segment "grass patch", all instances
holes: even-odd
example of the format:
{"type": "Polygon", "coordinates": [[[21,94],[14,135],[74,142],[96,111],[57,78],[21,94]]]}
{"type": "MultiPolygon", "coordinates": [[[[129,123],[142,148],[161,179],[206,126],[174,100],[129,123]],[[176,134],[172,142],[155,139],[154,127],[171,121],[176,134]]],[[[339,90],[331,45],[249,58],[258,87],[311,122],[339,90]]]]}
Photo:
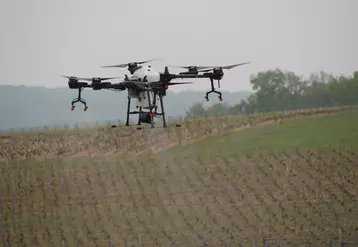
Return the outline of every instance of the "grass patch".
{"type": "Polygon", "coordinates": [[[192,144],[181,146],[176,146],[166,151],[169,154],[193,152],[203,153],[218,153],[222,154],[235,153],[244,153],[281,151],[285,151],[297,149],[307,149],[348,146],[354,148],[358,147],[358,111],[352,111],[350,112],[345,112],[328,115],[315,116],[284,120],[279,124],[270,124],[249,128],[234,132],[230,132],[215,136],[208,137],[192,144]]]}

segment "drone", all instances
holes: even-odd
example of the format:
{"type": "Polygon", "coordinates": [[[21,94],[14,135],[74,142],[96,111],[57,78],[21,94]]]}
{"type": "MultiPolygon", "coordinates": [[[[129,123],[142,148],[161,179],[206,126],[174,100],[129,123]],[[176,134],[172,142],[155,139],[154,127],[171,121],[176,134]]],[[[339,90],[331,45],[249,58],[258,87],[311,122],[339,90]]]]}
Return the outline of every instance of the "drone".
{"type": "Polygon", "coordinates": [[[154,118],[162,116],[163,128],[167,127],[164,108],[163,97],[166,96],[166,92],[170,86],[188,84],[194,83],[190,81],[180,82],[171,82],[175,79],[185,79],[206,78],[210,79],[211,85],[211,90],[206,92],[205,99],[209,102],[209,95],[213,93],[217,94],[220,101],[223,100],[221,92],[217,91],[214,85],[214,81],[218,81],[218,88],[220,88],[220,82],[223,78],[224,74],[223,70],[227,70],[250,63],[251,62],[247,62],[225,66],[174,66],[180,68],[188,70],[177,74],[169,72],[168,66],[165,66],[164,72],[158,72],[149,65],[143,65],[154,60],[147,60],[145,61],[135,62],[113,65],[100,66],[103,68],[127,68],[130,73],[129,77],[126,73],[124,79],[117,82],[112,81],[121,77],[105,77],[81,78],[73,76],[62,76],[68,79],[68,85],[70,89],[78,89],[78,94],[77,98],[73,99],[71,103],[71,109],[73,112],[76,103],[82,103],[86,112],[88,108],[87,103],[82,97],[81,92],[86,88],[91,88],[94,90],[128,91],[127,115],[125,126],[129,126],[129,116],[133,114],[139,114],[137,126],[143,123],[150,124],[153,129],[155,126],[154,118]],[[136,99],[136,110],[131,111],[131,100],[136,99]],[[160,104],[160,113],[158,110],[158,100],[160,104]]]}

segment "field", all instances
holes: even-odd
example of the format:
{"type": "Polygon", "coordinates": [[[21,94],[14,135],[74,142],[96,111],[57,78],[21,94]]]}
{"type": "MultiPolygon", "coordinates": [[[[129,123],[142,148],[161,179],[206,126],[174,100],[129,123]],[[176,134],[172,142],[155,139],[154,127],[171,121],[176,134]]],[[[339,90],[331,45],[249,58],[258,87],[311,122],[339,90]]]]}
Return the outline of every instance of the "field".
{"type": "Polygon", "coordinates": [[[325,109],[298,113],[279,113],[256,116],[186,121],[183,128],[170,128],[166,130],[117,130],[108,128],[36,133],[12,133],[0,142],[1,161],[0,224],[1,246],[127,246],[200,246],[205,242],[207,246],[262,246],[264,241],[281,246],[301,246],[311,243],[315,246],[329,246],[329,241],[333,240],[336,247],[342,241],[358,242],[358,130],[358,112],[354,110],[325,109]]]}

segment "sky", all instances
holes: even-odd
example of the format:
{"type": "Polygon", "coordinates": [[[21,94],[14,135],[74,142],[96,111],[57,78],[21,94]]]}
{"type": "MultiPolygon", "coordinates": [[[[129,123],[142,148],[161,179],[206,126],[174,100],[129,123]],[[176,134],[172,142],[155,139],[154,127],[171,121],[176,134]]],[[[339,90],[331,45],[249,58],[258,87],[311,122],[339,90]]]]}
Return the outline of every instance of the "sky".
{"type": "MultiPolygon", "coordinates": [[[[19,85],[52,87],[67,86],[67,81],[57,75],[61,74],[81,77],[104,76],[119,76],[129,72],[125,69],[103,69],[101,65],[115,64],[159,58],[161,59],[150,64],[155,69],[163,72],[166,65],[225,65],[250,61],[250,64],[227,71],[221,84],[223,90],[235,91],[242,90],[251,90],[250,76],[260,71],[277,68],[286,69],[302,75],[323,70],[336,75],[351,75],[354,70],[358,70],[358,29],[357,0],[181,0],[75,0],[0,0],[0,85],[19,85]]],[[[180,86],[173,90],[209,90],[209,81],[195,80],[193,85],[180,86]]],[[[180,70],[169,67],[172,73],[180,70]]]]}

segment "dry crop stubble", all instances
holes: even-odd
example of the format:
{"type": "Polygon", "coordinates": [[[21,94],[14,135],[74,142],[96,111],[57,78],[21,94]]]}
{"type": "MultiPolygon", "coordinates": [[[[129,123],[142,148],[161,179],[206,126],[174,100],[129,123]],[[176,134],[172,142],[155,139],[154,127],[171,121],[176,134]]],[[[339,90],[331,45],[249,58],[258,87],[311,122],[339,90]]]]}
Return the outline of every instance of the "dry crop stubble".
{"type": "MultiPolygon", "coordinates": [[[[40,161],[34,159],[22,160],[10,160],[1,163],[1,212],[4,217],[0,217],[4,246],[50,246],[103,246],[123,246],[124,240],[137,246],[169,246],[172,242],[181,245],[202,246],[202,237],[211,246],[225,245],[242,246],[262,245],[262,237],[280,239],[284,242],[302,243],[303,239],[318,243],[326,243],[331,239],[345,238],[358,242],[357,191],[358,151],[354,148],[336,148],[257,153],[245,155],[236,152],[224,154],[216,147],[203,153],[197,152],[195,146],[190,146],[191,151],[154,154],[145,153],[135,155],[54,158],[40,161]]],[[[107,135],[110,142],[116,141],[107,135]]],[[[145,130],[140,133],[145,136],[145,130]]]]}
{"type": "Polygon", "coordinates": [[[162,160],[155,157],[143,157],[137,162],[128,158],[121,160],[108,157],[104,160],[99,159],[76,158],[29,164],[21,162],[3,171],[3,183],[7,186],[1,197],[2,224],[5,228],[4,246],[16,246],[15,243],[42,246],[47,246],[52,243],[56,246],[75,246],[79,243],[83,246],[121,246],[125,238],[131,244],[166,246],[170,243],[190,244],[194,246],[200,246],[203,236],[210,246],[225,245],[235,246],[240,242],[245,246],[253,242],[259,245],[263,238],[286,239],[286,242],[299,242],[304,239],[323,244],[332,238],[338,239],[338,231],[345,238],[358,241],[358,226],[356,193],[357,189],[357,164],[348,158],[357,151],[348,149],[342,150],[335,149],[320,151],[298,151],[294,154],[273,154],[262,156],[258,155],[247,157],[232,155],[225,158],[215,155],[204,158],[195,156],[162,160]],[[317,158],[321,163],[317,164],[317,158]]]}
{"type": "Polygon", "coordinates": [[[126,127],[122,127],[114,129],[109,127],[88,128],[69,130],[58,130],[38,132],[12,133],[6,133],[7,139],[0,139],[0,158],[9,160],[14,159],[29,159],[33,158],[40,159],[58,157],[75,156],[89,156],[108,155],[131,152],[156,151],[164,149],[180,144],[184,144],[204,138],[208,136],[262,124],[275,122],[299,117],[339,113],[346,111],[355,110],[357,106],[346,106],[348,107],[325,108],[257,114],[234,116],[230,116],[202,119],[187,120],[182,121],[182,128],[171,127],[166,129],[150,129],[136,130],[136,126],[126,127]]]}

